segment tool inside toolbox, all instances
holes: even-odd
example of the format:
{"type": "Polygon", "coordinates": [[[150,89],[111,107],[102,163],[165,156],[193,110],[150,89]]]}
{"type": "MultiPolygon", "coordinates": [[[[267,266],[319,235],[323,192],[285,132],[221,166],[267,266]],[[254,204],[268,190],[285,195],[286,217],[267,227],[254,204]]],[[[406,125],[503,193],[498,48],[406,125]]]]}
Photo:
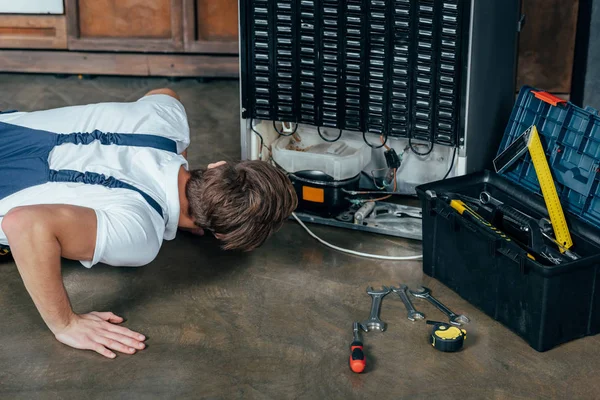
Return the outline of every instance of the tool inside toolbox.
{"type": "Polygon", "coordinates": [[[547,215],[516,201],[513,195],[508,195],[500,189],[487,183],[475,187],[471,187],[460,193],[450,191],[436,194],[440,199],[446,201],[453,199],[461,200],[492,226],[505,234],[519,246],[533,255],[536,261],[545,266],[558,265],[575,261],[583,257],[597,254],[600,250],[598,244],[586,239],[584,233],[578,232],[576,228],[571,231],[574,237],[574,247],[565,254],[561,254],[560,247],[552,236],[551,224],[547,215]],[[481,200],[482,193],[486,193],[494,199],[503,203],[504,207],[499,207],[481,200]],[[507,213],[505,209],[513,209],[512,213],[507,213]],[[527,221],[535,221],[538,223],[532,225],[527,221]],[[522,215],[515,217],[515,212],[522,215]]]}

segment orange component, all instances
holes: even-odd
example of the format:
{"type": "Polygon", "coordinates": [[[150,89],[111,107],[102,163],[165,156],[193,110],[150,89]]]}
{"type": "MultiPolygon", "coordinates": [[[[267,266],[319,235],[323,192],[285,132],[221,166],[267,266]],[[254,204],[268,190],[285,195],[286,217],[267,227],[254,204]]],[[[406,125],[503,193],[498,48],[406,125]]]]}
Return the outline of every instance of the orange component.
{"type": "Polygon", "coordinates": [[[303,186],[302,189],[302,198],[307,201],[319,203],[324,203],[324,189],[320,188],[316,188],[307,186],[303,186]]]}
{"type": "Polygon", "coordinates": [[[361,373],[365,370],[366,366],[366,362],[364,354],[363,349],[362,343],[357,343],[355,341],[351,347],[351,354],[349,360],[349,364],[352,371],[356,373],[361,373]]]}
{"type": "Polygon", "coordinates": [[[544,91],[531,91],[535,96],[537,98],[553,106],[557,106],[560,103],[566,103],[566,100],[564,100],[556,96],[544,91]]]}
{"type": "Polygon", "coordinates": [[[354,321],[353,326],[353,335],[354,339],[350,346],[351,352],[349,359],[349,366],[351,370],[355,373],[361,373],[365,370],[366,366],[366,358],[363,349],[363,344],[360,339],[359,332],[359,323],[354,321]]]}

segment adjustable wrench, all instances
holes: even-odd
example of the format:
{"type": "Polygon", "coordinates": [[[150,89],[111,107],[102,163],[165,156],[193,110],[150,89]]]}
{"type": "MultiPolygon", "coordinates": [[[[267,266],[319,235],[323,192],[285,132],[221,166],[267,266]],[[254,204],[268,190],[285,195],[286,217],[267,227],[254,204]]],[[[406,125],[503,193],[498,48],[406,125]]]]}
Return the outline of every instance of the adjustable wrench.
{"type": "Polygon", "coordinates": [[[367,287],[367,292],[372,298],[372,303],[370,315],[369,319],[365,321],[360,323],[361,328],[366,332],[373,330],[377,330],[382,332],[385,331],[387,325],[385,322],[381,321],[379,317],[382,300],[391,290],[387,287],[383,285],[383,289],[379,291],[375,291],[372,287],[367,287]]]}
{"type": "Polygon", "coordinates": [[[408,312],[408,320],[413,321],[420,320],[425,318],[425,315],[422,313],[417,311],[414,306],[407,293],[408,288],[405,284],[400,284],[398,288],[394,287],[390,287],[391,290],[397,294],[403,302],[408,312]]]}
{"type": "Polygon", "coordinates": [[[441,311],[448,316],[450,323],[454,325],[460,326],[463,324],[469,323],[470,321],[468,317],[464,315],[457,315],[431,295],[431,290],[426,287],[422,287],[420,291],[416,291],[410,290],[411,294],[416,297],[428,300],[432,304],[441,311]]]}

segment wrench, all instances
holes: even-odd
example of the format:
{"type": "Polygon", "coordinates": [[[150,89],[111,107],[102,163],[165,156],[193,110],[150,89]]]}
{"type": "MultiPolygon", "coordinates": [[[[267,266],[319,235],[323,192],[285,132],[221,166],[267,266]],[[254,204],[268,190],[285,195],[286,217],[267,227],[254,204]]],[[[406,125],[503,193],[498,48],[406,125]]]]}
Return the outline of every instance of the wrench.
{"type": "Polygon", "coordinates": [[[467,316],[463,315],[458,315],[453,312],[443,304],[431,295],[431,290],[426,287],[422,287],[420,291],[416,291],[410,290],[410,292],[414,297],[425,299],[435,306],[441,311],[447,315],[451,324],[459,326],[470,322],[470,320],[467,316]]]}
{"type": "Polygon", "coordinates": [[[411,321],[421,320],[425,318],[424,314],[416,310],[412,302],[408,296],[407,292],[408,288],[405,284],[400,284],[398,288],[394,287],[389,288],[398,295],[403,302],[408,312],[408,319],[411,321]]]}
{"type": "Polygon", "coordinates": [[[372,298],[372,303],[370,315],[369,319],[365,321],[360,324],[362,329],[366,332],[373,330],[377,330],[382,332],[385,331],[387,325],[385,322],[381,321],[379,317],[382,299],[392,290],[385,286],[384,285],[382,290],[377,291],[370,287],[367,288],[367,292],[372,298]]]}

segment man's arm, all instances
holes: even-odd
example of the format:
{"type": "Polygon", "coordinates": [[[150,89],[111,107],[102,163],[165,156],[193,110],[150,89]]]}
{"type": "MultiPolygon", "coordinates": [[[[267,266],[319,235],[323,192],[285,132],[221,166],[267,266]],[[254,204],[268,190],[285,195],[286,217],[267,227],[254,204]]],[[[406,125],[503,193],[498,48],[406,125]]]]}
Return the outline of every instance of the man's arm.
{"type": "Polygon", "coordinates": [[[97,221],[94,210],[88,208],[65,205],[37,205],[16,208],[7,213],[2,222],[2,229],[6,235],[14,258],[25,285],[43,319],[59,341],[74,348],[93,350],[109,358],[114,358],[115,354],[110,349],[129,354],[144,348],[144,336],[125,328],[113,324],[123,322],[122,318],[108,312],[103,313],[95,312],[79,315],[74,313],[62,281],[61,266],[61,257],[77,260],[92,260],[95,250],[97,221]]]}

